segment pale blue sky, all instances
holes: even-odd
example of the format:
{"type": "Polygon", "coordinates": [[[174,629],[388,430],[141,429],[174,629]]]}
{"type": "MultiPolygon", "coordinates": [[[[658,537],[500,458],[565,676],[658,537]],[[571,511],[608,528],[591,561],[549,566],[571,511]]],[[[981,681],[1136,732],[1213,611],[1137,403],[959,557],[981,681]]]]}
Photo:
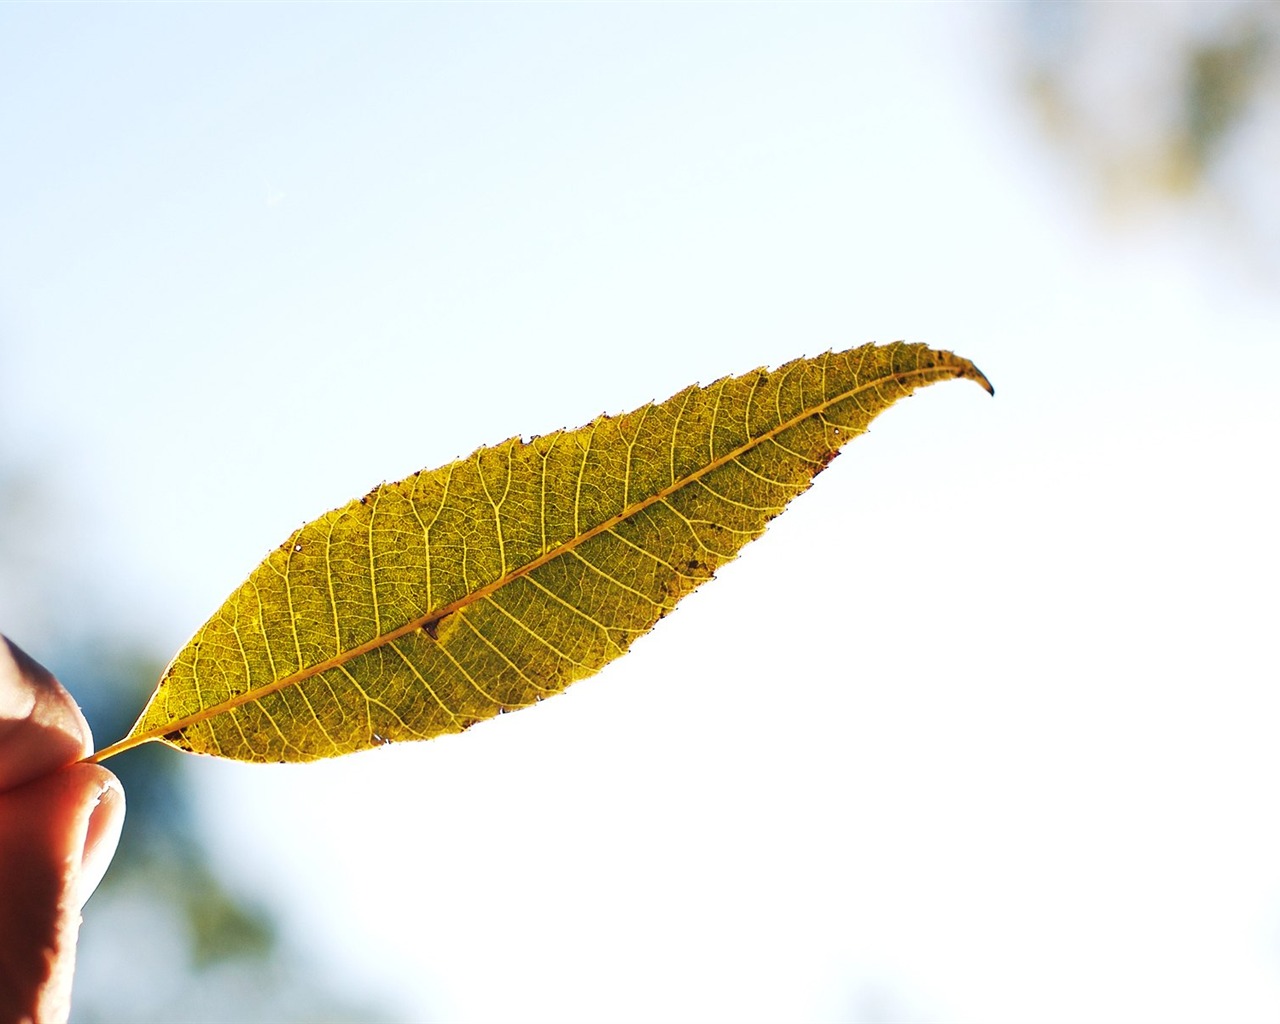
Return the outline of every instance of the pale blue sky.
{"type": "Polygon", "coordinates": [[[0,10],[0,430],[74,494],[85,548],[55,571],[104,591],[121,623],[170,653],[290,529],[372,486],[513,435],[569,426],[750,367],[874,340],[921,340],[971,356],[996,383],[997,399],[960,384],[930,389],[876,423],[762,539],[617,664],[558,699],[451,739],[293,769],[199,764],[215,855],[246,884],[285,901],[286,920],[351,984],[386,983],[409,1011],[458,1020],[846,1020],[875,1012],[926,1020],[1273,1020],[1280,1011],[1280,830],[1275,823],[1276,597],[1277,302],[1176,217],[1112,232],[1040,134],[1016,84],[1012,7],[951,5],[8,6],[0,10]]]}

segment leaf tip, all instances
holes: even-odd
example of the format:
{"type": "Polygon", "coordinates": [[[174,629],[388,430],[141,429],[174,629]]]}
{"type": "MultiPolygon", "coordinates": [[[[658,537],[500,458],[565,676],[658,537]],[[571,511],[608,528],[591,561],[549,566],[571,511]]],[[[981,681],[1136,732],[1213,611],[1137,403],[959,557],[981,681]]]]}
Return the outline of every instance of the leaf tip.
{"type": "Polygon", "coordinates": [[[994,387],[984,373],[970,360],[951,351],[931,349],[924,358],[923,366],[928,369],[942,372],[957,378],[973,380],[991,395],[995,394],[994,387]]]}
{"type": "Polygon", "coordinates": [[[961,376],[972,380],[979,384],[988,394],[994,397],[995,391],[993,386],[984,373],[968,360],[964,360],[961,369],[961,376]]]}

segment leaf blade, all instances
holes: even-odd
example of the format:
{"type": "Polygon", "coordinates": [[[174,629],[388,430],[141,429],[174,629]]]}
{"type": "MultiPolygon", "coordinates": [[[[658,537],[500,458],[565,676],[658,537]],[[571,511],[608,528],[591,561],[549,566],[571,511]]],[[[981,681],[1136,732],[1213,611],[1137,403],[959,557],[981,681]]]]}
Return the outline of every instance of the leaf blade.
{"type": "Polygon", "coordinates": [[[513,438],[443,467],[384,485],[300,528],[261,564],[175,658],[128,738],[95,754],[96,760],[153,738],[187,750],[252,761],[307,760],[362,750],[391,740],[432,738],[547,697],[617,657],[750,540],[821,472],[842,446],[899,398],[934,381],[965,376],[992,390],[970,361],[919,345],[897,344],[850,349],[685,389],[668,400],[526,442],[513,438]]]}

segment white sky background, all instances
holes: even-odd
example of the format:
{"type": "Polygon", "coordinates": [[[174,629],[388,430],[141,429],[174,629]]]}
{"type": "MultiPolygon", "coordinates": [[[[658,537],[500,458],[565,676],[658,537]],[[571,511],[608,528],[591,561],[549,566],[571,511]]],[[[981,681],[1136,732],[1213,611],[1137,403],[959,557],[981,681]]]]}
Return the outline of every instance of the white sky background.
{"type": "Polygon", "coordinates": [[[172,652],[290,529],[372,486],[516,434],[541,433],[797,355],[902,337],[970,355],[997,385],[994,401],[964,382],[933,387],[885,415],[756,543],[618,662],[554,700],[451,738],[297,768],[200,764],[215,854],[246,885],[284,901],[287,923],[351,986],[384,985],[409,1016],[459,1020],[1274,1020],[1280,1012],[1280,825],[1276,625],[1278,301],[1234,275],[1229,254],[1164,221],[1126,236],[1105,233],[1018,100],[1006,48],[1012,8],[949,6],[27,6],[0,9],[0,428],[76,497],[86,552],[56,569],[104,592],[121,623],[172,652]]]}

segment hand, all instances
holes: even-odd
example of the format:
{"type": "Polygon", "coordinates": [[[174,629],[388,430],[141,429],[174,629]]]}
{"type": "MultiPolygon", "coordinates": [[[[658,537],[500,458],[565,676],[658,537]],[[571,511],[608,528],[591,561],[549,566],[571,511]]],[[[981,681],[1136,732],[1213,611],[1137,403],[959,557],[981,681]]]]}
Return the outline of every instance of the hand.
{"type": "Polygon", "coordinates": [[[0,1021],[57,1024],[68,1017],[81,908],[101,879],[115,851],[124,817],[124,793],[114,775],[96,764],[76,763],[94,750],[89,727],[75,702],[51,674],[4,637],[0,635],[0,1021]]]}

